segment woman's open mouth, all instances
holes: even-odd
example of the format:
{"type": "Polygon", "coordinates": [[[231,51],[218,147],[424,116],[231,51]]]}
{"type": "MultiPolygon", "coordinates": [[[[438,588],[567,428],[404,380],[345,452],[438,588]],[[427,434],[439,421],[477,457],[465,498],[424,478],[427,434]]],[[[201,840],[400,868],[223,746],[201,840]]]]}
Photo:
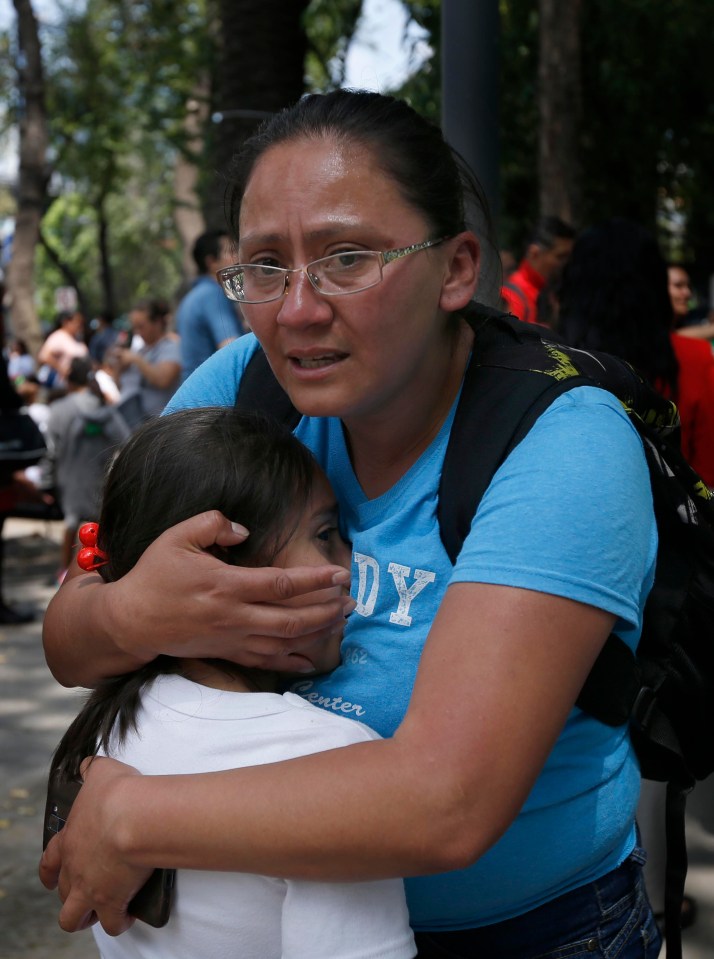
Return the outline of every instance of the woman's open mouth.
{"type": "Polygon", "coordinates": [[[323,354],[325,355],[306,357],[291,357],[291,362],[299,368],[307,370],[318,369],[330,366],[335,364],[346,358],[346,354],[338,353],[323,354]]]}

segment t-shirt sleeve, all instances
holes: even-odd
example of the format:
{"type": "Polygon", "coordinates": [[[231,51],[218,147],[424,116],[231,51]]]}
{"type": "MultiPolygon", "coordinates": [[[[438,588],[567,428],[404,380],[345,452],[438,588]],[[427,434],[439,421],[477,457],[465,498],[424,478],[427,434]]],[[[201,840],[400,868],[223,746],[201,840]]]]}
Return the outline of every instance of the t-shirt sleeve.
{"type": "Polygon", "coordinates": [[[497,471],[480,505],[454,571],[451,582],[479,582],[527,588],[573,599],[609,611],[637,630],[641,627],[641,610],[653,579],[657,540],[649,476],[641,440],[616,399],[599,389],[576,388],[555,401],[497,471]]]}
{"type": "Polygon", "coordinates": [[[175,393],[163,413],[170,413],[182,409],[201,408],[211,406],[231,406],[235,405],[238,386],[249,360],[258,348],[257,340],[253,334],[246,334],[212,355],[194,371],[175,393]]]}
{"type": "Polygon", "coordinates": [[[218,285],[214,284],[210,291],[210,296],[204,304],[203,321],[208,330],[216,348],[224,341],[238,336],[241,332],[238,319],[235,310],[218,285]]]}
{"type": "Polygon", "coordinates": [[[166,338],[161,343],[156,362],[168,362],[181,363],[181,358],[180,345],[178,341],[174,339],[166,338]]]}

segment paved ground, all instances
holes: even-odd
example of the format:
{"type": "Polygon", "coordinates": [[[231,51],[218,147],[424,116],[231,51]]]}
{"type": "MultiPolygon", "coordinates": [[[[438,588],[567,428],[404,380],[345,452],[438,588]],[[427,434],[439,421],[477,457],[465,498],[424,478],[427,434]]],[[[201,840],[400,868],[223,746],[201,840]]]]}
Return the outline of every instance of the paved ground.
{"type": "MultiPolygon", "coordinates": [[[[36,609],[37,619],[33,624],[10,628],[0,626],[0,959],[96,959],[97,954],[90,934],[66,935],[56,925],[58,899],[41,886],[36,873],[41,845],[41,830],[46,772],[52,750],[78,707],[82,694],[56,685],[45,665],[40,640],[41,616],[54,590],[53,577],[58,565],[59,525],[28,521],[9,521],[4,529],[7,543],[6,596],[14,603],[36,609]]],[[[686,959],[703,959],[714,956],[714,782],[696,792],[690,801],[688,827],[690,859],[688,890],[699,902],[699,921],[684,934],[686,959]]]]}

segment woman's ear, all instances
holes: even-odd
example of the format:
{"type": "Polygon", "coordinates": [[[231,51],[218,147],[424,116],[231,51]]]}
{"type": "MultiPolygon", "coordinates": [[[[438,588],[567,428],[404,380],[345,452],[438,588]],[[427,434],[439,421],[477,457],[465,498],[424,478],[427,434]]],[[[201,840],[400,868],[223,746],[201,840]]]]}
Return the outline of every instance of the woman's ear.
{"type": "Polygon", "coordinates": [[[463,308],[472,300],[477,286],[480,267],[480,245],[475,235],[467,230],[447,241],[449,253],[439,304],[443,311],[452,312],[463,308]]]}

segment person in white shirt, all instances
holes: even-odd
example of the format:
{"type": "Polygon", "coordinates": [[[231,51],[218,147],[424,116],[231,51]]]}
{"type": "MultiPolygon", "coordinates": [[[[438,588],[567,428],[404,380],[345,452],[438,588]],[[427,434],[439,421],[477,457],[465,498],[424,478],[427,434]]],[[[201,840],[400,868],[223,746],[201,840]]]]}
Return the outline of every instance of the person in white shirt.
{"type": "MultiPolygon", "coordinates": [[[[294,568],[329,564],[349,566],[350,551],[338,532],[336,500],[326,477],[309,452],[291,433],[267,418],[229,408],[209,408],[171,414],[143,425],[120,451],[108,475],[99,524],[79,535],[96,541],[79,556],[83,568],[98,568],[108,582],[126,575],[153,541],[175,524],[205,511],[207,530],[218,514],[246,518],[252,532],[238,545],[212,547],[218,559],[232,565],[294,568]]],[[[270,656],[248,668],[211,656],[211,648],[199,635],[181,657],[159,656],[136,672],[101,682],[65,735],[53,759],[51,778],[63,781],[80,780],[82,759],[98,752],[130,763],[143,773],[166,774],[207,772],[275,762],[381,737],[366,725],[313,706],[294,693],[279,693],[279,675],[271,670],[270,656]]],[[[416,954],[401,880],[337,883],[282,879],[247,874],[178,869],[169,924],[157,929],[139,921],[119,937],[108,936],[98,924],[93,931],[103,959],[224,957],[240,955],[241,959],[306,959],[319,956],[347,959],[408,959],[416,954]]],[[[308,675],[329,671],[339,664],[341,629],[331,631],[294,658],[294,671],[308,675]]],[[[347,595],[349,576],[346,569],[331,587],[305,596],[305,603],[340,600],[348,611],[354,605],[347,595]]]]}

